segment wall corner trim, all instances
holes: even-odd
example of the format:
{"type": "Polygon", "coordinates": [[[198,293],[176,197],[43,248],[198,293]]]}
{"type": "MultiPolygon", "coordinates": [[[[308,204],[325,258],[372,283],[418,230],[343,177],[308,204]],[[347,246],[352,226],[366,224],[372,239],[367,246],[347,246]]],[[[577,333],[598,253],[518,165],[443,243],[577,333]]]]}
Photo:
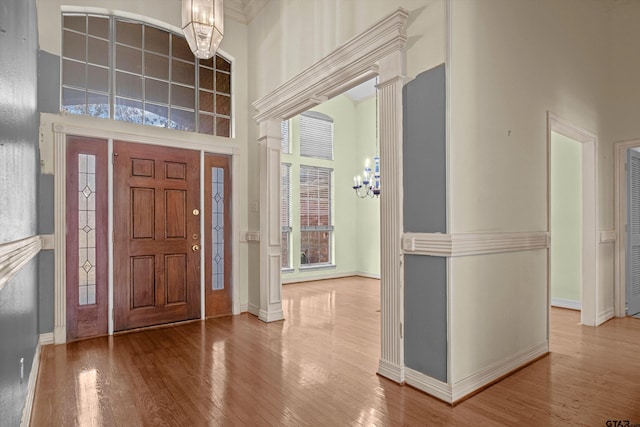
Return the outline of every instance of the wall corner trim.
{"type": "Polygon", "coordinates": [[[545,231],[536,231],[532,232],[507,232],[485,233],[453,233],[449,234],[435,233],[405,233],[402,239],[403,251],[408,254],[448,257],[454,257],[478,255],[497,253],[545,249],[549,248],[549,233],[545,231]]]}

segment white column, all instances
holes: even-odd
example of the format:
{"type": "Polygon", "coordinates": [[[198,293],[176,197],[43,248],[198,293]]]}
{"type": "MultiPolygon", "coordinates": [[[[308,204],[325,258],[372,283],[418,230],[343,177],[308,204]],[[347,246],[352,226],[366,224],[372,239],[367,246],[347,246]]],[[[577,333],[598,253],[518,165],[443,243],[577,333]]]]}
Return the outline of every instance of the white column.
{"type": "Polygon", "coordinates": [[[55,288],[54,301],[54,340],[55,344],[66,343],[66,146],[65,135],[57,125],[54,129],[54,207],[54,255],[55,259],[54,270],[54,284],[55,288]]]}
{"type": "Polygon", "coordinates": [[[281,228],[280,219],[280,178],[281,120],[265,119],[259,123],[259,139],[260,191],[260,302],[259,319],[266,322],[284,320],[281,298],[281,228]]]}
{"type": "Polygon", "coordinates": [[[379,94],[379,105],[381,181],[381,245],[381,354],[378,371],[381,375],[398,382],[404,382],[404,356],[403,323],[404,319],[403,256],[401,248],[401,240],[403,229],[402,117],[402,90],[404,82],[404,56],[400,50],[380,61],[378,90],[379,94]]]}

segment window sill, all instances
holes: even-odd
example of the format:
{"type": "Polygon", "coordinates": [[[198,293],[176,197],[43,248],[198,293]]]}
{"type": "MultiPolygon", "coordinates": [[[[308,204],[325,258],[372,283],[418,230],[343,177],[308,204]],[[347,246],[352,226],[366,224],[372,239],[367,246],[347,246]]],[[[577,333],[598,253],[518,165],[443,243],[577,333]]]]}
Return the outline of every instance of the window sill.
{"type": "Polygon", "coordinates": [[[312,265],[306,266],[308,265],[302,265],[299,267],[299,271],[302,272],[320,270],[324,270],[335,269],[337,265],[333,264],[321,264],[319,265],[312,265]]]}
{"type": "Polygon", "coordinates": [[[292,273],[296,270],[293,268],[282,268],[281,271],[283,274],[292,273]]]}

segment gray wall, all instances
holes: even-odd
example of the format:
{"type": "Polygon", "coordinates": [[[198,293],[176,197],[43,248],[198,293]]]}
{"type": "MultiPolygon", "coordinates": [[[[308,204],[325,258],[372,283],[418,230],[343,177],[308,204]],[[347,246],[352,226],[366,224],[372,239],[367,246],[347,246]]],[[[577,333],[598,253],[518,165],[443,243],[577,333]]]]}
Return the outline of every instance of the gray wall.
{"type": "MultiPolygon", "coordinates": [[[[403,106],[404,220],[404,232],[447,233],[446,212],[446,107],[445,88],[446,81],[445,66],[441,65],[420,74],[403,88],[403,106]]],[[[405,363],[407,367],[447,383],[447,279],[446,258],[415,255],[406,255],[404,264],[405,282],[405,322],[404,327],[405,363]]]]}
{"type": "Polygon", "coordinates": [[[405,232],[446,233],[446,141],[445,137],[446,115],[445,67],[444,64],[420,74],[403,88],[403,141],[404,227],[405,232]]]}
{"type": "Polygon", "coordinates": [[[405,256],[405,325],[404,329],[405,351],[405,366],[443,382],[447,382],[447,325],[446,258],[414,255],[405,256]]]}
{"type": "MultiPolygon", "coordinates": [[[[37,67],[38,49],[36,7],[36,0],[3,0],[0,6],[0,227],[0,243],[18,240],[37,234],[38,147],[37,80],[37,67]]],[[[19,426],[25,401],[27,386],[38,337],[38,271],[37,260],[33,259],[0,291],[0,424],[8,426],[19,426]],[[24,357],[24,380],[20,380],[19,360],[24,357]]]]}

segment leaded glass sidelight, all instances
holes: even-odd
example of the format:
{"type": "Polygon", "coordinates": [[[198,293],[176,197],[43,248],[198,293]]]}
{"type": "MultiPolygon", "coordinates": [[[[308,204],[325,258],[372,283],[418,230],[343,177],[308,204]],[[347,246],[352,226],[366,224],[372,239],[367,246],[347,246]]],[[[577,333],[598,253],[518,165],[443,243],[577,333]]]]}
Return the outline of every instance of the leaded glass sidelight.
{"type": "Polygon", "coordinates": [[[212,197],[211,201],[212,211],[212,222],[211,226],[212,240],[212,290],[220,290],[224,289],[224,218],[224,168],[212,167],[211,173],[212,179],[212,197]]]}
{"type": "Polygon", "coordinates": [[[78,226],[79,294],[79,305],[90,305],[96,303],[96,155],[78,154],[78,226]]]}

